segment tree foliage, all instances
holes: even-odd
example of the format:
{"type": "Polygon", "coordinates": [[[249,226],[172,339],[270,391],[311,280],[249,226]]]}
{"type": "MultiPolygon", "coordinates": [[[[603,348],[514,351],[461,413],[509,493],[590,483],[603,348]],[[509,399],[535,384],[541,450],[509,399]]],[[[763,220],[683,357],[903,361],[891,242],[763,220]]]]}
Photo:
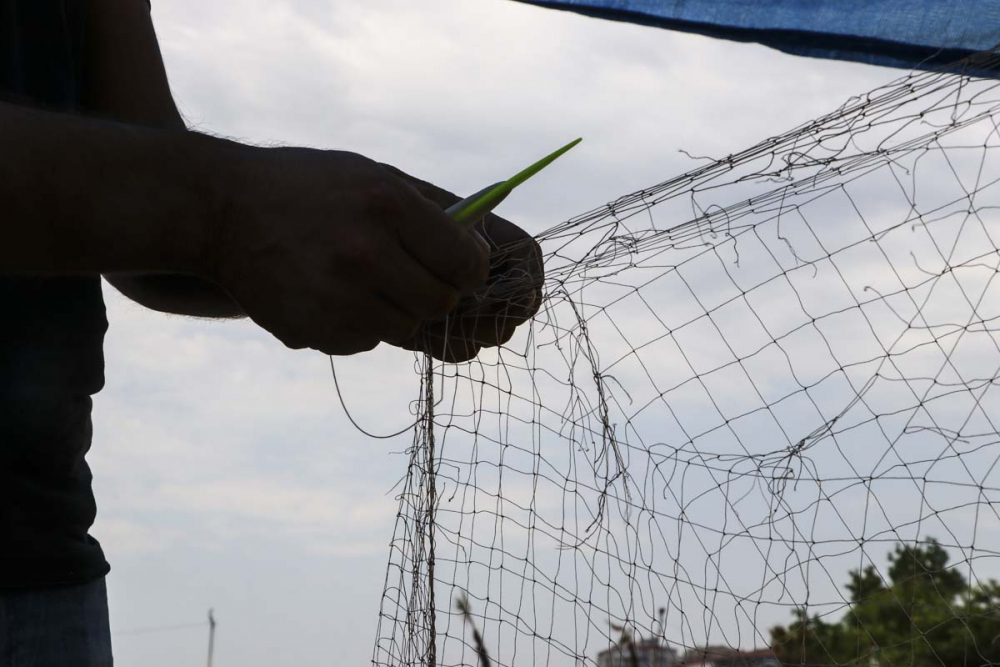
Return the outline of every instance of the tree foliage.
{"type": "Polygon", "coordinates": [[[920,545],[898,545],[889,556],[884,576],[873,566],[851,571],[844,587],[847,594],[846,613],[839,619],[808,614],[806,609],[796,609],[792,624],[771,628],[772,647],[785,665],[881,667],[976,667],[1000,664],[1000,583],[994,580],[970,582],[955,566],[949,566],[948,552],[934,539],[920,545]]]}

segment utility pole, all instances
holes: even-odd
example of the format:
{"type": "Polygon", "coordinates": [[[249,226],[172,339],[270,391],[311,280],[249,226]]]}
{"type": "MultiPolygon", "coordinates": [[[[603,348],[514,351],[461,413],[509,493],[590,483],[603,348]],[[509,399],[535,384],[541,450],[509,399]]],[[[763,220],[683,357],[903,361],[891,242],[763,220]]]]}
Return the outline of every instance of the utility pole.
{"type": "Polygon", "coordinates": [[[209,627],[210,631],[209,635],[208,656],[208,667],[212,667],[214,644],[214,637],[216,625],[216,622],[214,618],[213,609],[210,608],[208,612],[209,627]]]}

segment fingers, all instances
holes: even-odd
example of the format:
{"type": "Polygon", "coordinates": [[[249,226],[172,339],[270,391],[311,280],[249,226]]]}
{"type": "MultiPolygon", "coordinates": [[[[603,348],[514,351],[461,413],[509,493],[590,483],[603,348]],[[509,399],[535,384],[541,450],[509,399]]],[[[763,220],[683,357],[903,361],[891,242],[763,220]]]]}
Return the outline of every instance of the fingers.
{"type": "MultiPolygon", "coordinates": [[[[481,235],[488,240],[489,250],[480,247],[473,235],[446,216],[441,209],[457,200],[455,196],[383,164],[390,175],[390,192],[380,193],[380,215],[390,233],[395,233],[399,248],[387,238],[383,268],[376,290],[398,317],[424,322],[407,337],[381,338],[406,349],[426,352],[443,361],[455,363],[473,359],[481,348],[502,345],[511,339],[517,327],[532,317],[540,307],[544,277],[541,248],[529,235],[508,221],[491,214],[479,227],[481,235]],[[477,289],[474,297],[458,298],[477,289]]],[[[406,327],[396,323],[393,336],[406,333],[406,327]]]]}
{"type": "Polygon", "coordinates": [[[434,203],[443,210],[458,202],[461,198],[454,194],[432,184],[410,175],[393,166],[382,163],[382,167],[417,190],[421,195],[434,203]]]}
{"type": "Polygon", "coordinates": [[[483,224],[483,234],[493,247],[491,273],[489,281],[488,300],[502,302],[507,308],[507,316],[524,321],[534,316],[541,304],[544,279],[543,253],[536,241],[511,223],[496,216],[489,216],[483,224]]]}
{"type": "Polygon", "coordinates": [[[510,314],[510,308],[502,303],[495,303],[488,315],[473,318],[467,317],[456,317],[452,335],[458,335],[474,342],[482,347],[493,347],[503,345],[511,339],[518,327],[525,322],[527,318],[515,317],[510,314]]]}
{"type": "Polygon", "coordinates": [[[452,311],[459,302],[460,293],[454,286],[442,281],[400,249],[387,249],[377,282],[379,286],[377,290],[384,298],[405,314],[422,321],[442,319],[452,311]]]}
{"type": "Polygon", "coordinates": [[[393,343],[410,339],[419,331],[421,320],[400,309],[393,303],[381,295],[372,295],[369,301],[368,311],[364,317],[368,334],[373,334],[378,340],[393,343]]]}
{"type": "Polygon", "coordinates": [[[429,354],[436,359],[449,363],[462,363],[475,358],[482,347],[473,341],[463,337],[448,335],[444,323],[436,322],[427,325],[414,337],[398,345],[405,349],[429,354]]]}
{"type": "Polygon", "coordinates": [[[370,293],[356,296],[336,310],[331,312],[321,320],[313,319],[308,338],[281,337],[286,346],[295,349],[309,347],[331,355],[355,354],[373,349],[381,342],[397,343],[413,338],[420,329],[421,320],[403,311],[381,295],[370,293]]]}
{"type": "Polygon", "coordinates": [[[391,176],[392,184],[386,187],[394,192],[382,192],[376,198],[378,207],[382,209],[376,212],[395,233],[401,246],[412,258],[438,279],[453,286],[461,292],[471,291],[483,285],[489,275],[489,255],[474,235],[451,219],[435,204],[418,193],[414,188],[397,178],[391,176]]]}
{"type": "Polygon", "coordinates": [[[463,297],[447,318],[424,323],[418,335],[399,344],[406,349],[426,352],[438,359],[450,363],[460,363],[474,358],[482,348],[504,345],[512,338],[518,327],[533,317],[541,305],[543,276],[540,249],[531,238],[494,251],[496,259],[488,285],[474,295],[463,297]]]}
{"type": "Polygon", "coordinates": [[[381,340],[375,335],[346,330],[340,325],[328,323],[322,327],[316,326],[312,327],[308,335],[302,335],[301,332],[289,331],[287,327],[268,327],[265,323],[257,321],[261,326],[267,329],[289,349],[294,350],[313,349],[332,356],[338,356],[355,354],[372,350],[380,344],[381,340]]]}
{"type": "MultiPolygon", "coordinates": [[[[323,353],[332,356],[343,356],[356,354],[370,351],[374,349],[382,342],[376,338],[368,337],[346,337],[342,334],[338,334],[335,339],[329,343],[320,345],[314,348],[323,353]]],[[[302,349],[296,347],[288,346],[294,349],[302,349]]]]}
{"type": "Polygon", "coordinates": [[[493,315],[473,316],[455,316],[444,320],[424,323],[416,335],[396,345],[405,349],[428,353],[437,359],[450,363],[458,363],[468,361],[476,357],[482,348],[501,346],[509,341],[523,320],[508,317],[501,314],[499,317],[493,315]]]}

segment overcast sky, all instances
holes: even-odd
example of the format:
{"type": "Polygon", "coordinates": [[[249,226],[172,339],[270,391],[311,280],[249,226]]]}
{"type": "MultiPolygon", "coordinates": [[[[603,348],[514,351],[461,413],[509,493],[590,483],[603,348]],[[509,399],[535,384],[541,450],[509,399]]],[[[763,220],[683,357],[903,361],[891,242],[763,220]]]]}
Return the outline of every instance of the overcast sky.
{"type": "MultiPolygon", "coordinates": [[[[582,18],[501,0],[225,0],[158,0],[153,13],[175,97],[193,128],[265,144],[293,144],[358,151],[460,193],[475,191],[579,135],[585,144],[507,202],[499,212],[535,233],[623,194],[654,184],[693,166],[679,149],[698,155],[726,155],[837,107],[845,99],[898,76],[898,72],[859,65],[796,58],[760,47],[582,18]]],[[[396,505],[391,488],[405,474],[407,436],[388,441],[367,439],[350,426],[337,402],[326,356],[289,350],[247,323],[214,324],[156,315],[128,303],[106,286],[111,328],[107,338],[107,387],[96,399],[92,463],[100,515],[94,529],[113,567],[108,580],[117,664],[158,667],[203,661],[208,633],[205,627],[147,632],[143,629],[201,622],[211,605],[219,620],[216,666],[361,664],[370,659],[396,505]]],[[[417,385],[411,354],[383,349],[339,363],[350,407],[361,424],[382,433],[406,426],[417,385]]]]}

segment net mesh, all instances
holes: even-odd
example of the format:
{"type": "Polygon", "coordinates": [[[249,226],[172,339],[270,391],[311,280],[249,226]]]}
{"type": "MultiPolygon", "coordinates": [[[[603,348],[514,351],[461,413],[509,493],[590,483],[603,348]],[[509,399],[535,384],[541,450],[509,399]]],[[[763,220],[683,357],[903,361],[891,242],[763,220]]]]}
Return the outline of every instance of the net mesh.
{"type": "MultiPolygon", "coordinates": [[[[377,665],[640,665],[702,659],[722,664],[812,664],[1000,665],[1000,588],[990,594],[990,580],[1000,576],[1000,351],[1000,253],[1000,81],[946,73],[915,73],[848,101],[830,114],[555,226],[538,236],[546,266],[544,306],[510,343],[461,365],[419,360],[420,400],[390,553],[373,661],[377,665]],[[811,628],[837,622],[870,597],[844,587],[852,571],[867,571],[883,585],[895,576],[886,557],[895,548],[923,549],[939,545],[949,560],[941,569],[961,575],[958,594],[939,592],[954,650],[935,645],[935,627],[913,621],[903,645],[885,646],[872,622],[855,613],[848,660],[811,628]],[[762,648],[755,661],[724,663],[724,650],[762,648]],[[769,630],[798,618],[800,631],[774,636],[769,630]],[[992,627],[993,642],[982,642],[980,627],[992,627]]],[[[915,619],[915,601],[882,587],[887,606],[915,619]]],[[[972,63],[979,72],[997,67],[997,57],[983,53],[972,63]]]]}

